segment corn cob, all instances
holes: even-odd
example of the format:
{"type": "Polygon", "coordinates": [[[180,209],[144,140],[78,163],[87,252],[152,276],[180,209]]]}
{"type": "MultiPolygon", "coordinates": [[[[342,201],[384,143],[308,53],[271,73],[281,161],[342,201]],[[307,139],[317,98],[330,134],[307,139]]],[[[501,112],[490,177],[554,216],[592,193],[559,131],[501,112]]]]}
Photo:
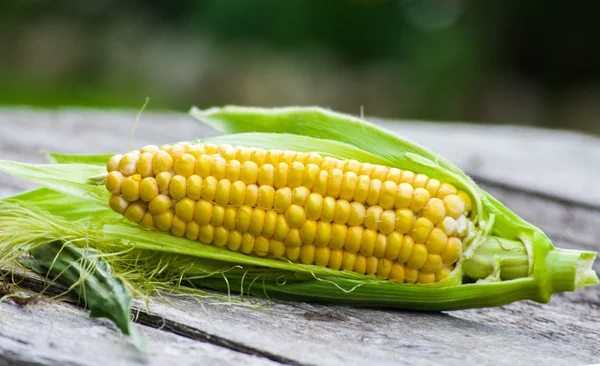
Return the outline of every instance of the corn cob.
{"type": "Polygon", "coordinates": [[[318,154],[240,147],[180,143],[170,146],[147,146],[138,151],[112,156],[107,165],[106,189],[112,194],[109,202],[112,209],[136,223],[202,242],[249,254],[284,258],[291,261],[372,275],[402,283],[431,283],[446,279],[462,252],[464,243],[469,241],[474,233],[474,224],[468,217],[471,210],[471,198],[453,185],[406,170],[322,156],[318,154]]]}

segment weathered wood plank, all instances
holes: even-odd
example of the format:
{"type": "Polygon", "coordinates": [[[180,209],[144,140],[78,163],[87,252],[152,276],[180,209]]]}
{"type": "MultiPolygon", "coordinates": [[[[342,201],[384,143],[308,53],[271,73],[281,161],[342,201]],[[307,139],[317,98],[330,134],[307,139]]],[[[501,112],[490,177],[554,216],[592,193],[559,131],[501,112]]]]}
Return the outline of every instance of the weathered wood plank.
{"type": "Polygon", "coordinates": [[[127,365],[136,364],[159,365],[173,364],[182,365],[237,365],[241,364],[256,365],[275,365],[279,364],[263,358],[244,354],[206,343],[199,342],[167,332],[140,325],[136,327],[147,336],[148,342],[147,354],[140,355],[129,341],[108,321],[89,318],[86,312],[72,305],[59,302],[43,302],[22,307],[6,302],[0,303],[0,364],[21,365],[127,365]]]}
{"type": "MultiPolygon", "coordinates": [[[[262,311],[235,306],[210,306],[211,301],[206,300],[208,312],[193,301],[174,299],[176,307],[153,301],[150,314],[140,317],[140,322],[154,326],[167,323],[169,331],[194,339],[206,340],[234,349],[246,348],[245,352],[263,352],[275,359],[314,364],[528,364],[585,364],[600,360],[597,344],[600,339],[600,288],[596,286],[571,294],[555,296],[550,304],[542,305],[524,301],[493,309],[466,310],[441,314],[429,314],[295,303],[277,302],[262,311]]],[[[520,128],[404,123],[394,124],[383,120],[381,123],[442,153],[475,176],[483,179],[485,188],[516,212],[546,231],[557,246],[599,250],[597,239],[600,235],[600,192],[594,188],[600,171],[589,168],[599,156],[600,140],[582,135],[520,128]],[[549,199],[545,194],[555,195],[562,200],[549,199]],[[531,195],[520,188],[541,193],[531,195]]],[[[40,150],[79,153],[95,153],[128,150],[129,135],[136,113],[77,111],[38,112],[14,110],[0,111],[0,158],[34,162],[44,161],[40,150]]],[[[136,131],[133,146],[183,140],[216,133],[192,121],[182,114],[160,114],[146,113],[136,131]]],[[[14,193],[30,187],[0,174],[0,196],[14,193]]],[[[594,267],[600,271],[598,260],[594,267]]]]}

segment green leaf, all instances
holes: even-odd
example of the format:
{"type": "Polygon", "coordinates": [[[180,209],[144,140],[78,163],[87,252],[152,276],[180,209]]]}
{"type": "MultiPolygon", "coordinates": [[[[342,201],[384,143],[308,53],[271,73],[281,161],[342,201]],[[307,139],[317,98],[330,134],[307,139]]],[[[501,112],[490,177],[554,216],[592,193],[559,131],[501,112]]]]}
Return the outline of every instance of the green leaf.
{"type": "Polygon", "coordinates": [[[82,155],[53,153],[49,153],[48,156],[53,163],[60,164],[69,164],[78,163],[83,164],[94,165],[98,166],[105,167],[108,161],[113,155],[113,154],[82,155]]]}

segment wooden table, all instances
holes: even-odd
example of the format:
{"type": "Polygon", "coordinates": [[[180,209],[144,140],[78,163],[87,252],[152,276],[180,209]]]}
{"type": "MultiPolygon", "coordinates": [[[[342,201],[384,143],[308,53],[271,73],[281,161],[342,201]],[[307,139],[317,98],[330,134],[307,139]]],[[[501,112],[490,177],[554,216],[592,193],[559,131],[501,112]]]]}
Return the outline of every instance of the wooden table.
{"type": "MultiPolygon", "coordinates": [[[[213,300],[203,300],[202,304],[192,300],[171,299],[174,305],[152,300],[149,313],[140,312],[137,321],[139,328],[149,339],[149,354],[142,361],[115,327],[107,321],[89,319],[84,309],[63,302],[45,301],[21,308],[8,301],[0,302],[0,364],[35,365],[118,365],[142,364],[213,365],[243,364],[258,365],[390,365],[394,364],[421,365],[570,365],[600,362],[600,285],[572,293],[555,295],[550,303],[545,305],[524,301],[497,308],[435,313],[364,309],[277,301],[261,310],[240,306],[224,306],[213,300]]],[[[575,133],[508,126],[486,126],[374,120],[386,127],[442,153],[474,177],[482,186],[523,217],[544,229],[557,246],[600,251],[600,139],[575,133]]],[[[136,115],[134,111],[121,111],[0,109],[0,158],[31,162],[45,162],[43,151],[70,153],[107,153],[128,151],[131,131],[136,115]]],[[[183,114],[171,113],[144,113],[133,137],[134,148],[150,143],[159,144],[218,134],[183,114]]],[[[0,198],[34,187],[28,183],[0,174],[0,198]]],[[[596,261],[594,268],[600,272],[600,263],[596,261]]]]}

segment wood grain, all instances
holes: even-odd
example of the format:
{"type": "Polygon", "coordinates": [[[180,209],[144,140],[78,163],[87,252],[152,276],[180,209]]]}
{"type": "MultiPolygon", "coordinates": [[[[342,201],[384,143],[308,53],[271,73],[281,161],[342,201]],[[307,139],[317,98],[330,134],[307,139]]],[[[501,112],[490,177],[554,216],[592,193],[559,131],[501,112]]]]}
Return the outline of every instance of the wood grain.
{"type": "MultiPolygon", "coordinates": [[[[342,364],[499,365],[555,365],[588,364],[600,361],[600,285],[572,293],[555,295],[549,305],[524,301],[493,309],[479,309],[440,313],[425,313],[367,309],[300,303],[276,302],[260,310],[205,301],[203,305],[179,298],[171,299],[175,306],[154,299],[148,312],[137,317],[152,341],[168,349],[175,343],[184,354],[193,349],[199,360],[212,348],[193,348],[199,345],[217,348],[225,361],[328,365],[342,364]]],[[[407,122],[377,121],[385,126],[442,153],[479,180],[482,186],[518,214],[544,230],[558,247],[600,250],[600,191],[595,188],[600,172],[593,164],[600,159],[600,140],[585,135],[535,129],[407,122]]],[[[71,110],[51,111],[0,110],[0,158],[31,162],[44,162],[42,151],[70,153],[103,153],[127,150],[135,112],[71,110]]],[[[17,309],[12,305],[1,303],[0,350],[22,363],[29,359],[34,364],[96,364],[96,349],[110,349],[116,356],[124,352],[117,333],[103,322],[86,318],[81,311],[73,308],[67,321],[55,307],[63,308],[64,304],[41,304],[32,309],[17,309]],[[57,348],[65,352],[86,347],[86,352],[71,358],[64,358],[61,352],[40,345],[58,341],[52,332],[57,329],[76,341],[76,348],[57,348]],[[37,332],[35,340],[2,325],[23,323],[22,332],[37,332]],[[99,326],[110,335],[91,336],[99,326]],[[99,345],[91,345],[98,337],[104,339],[99,345]]],[[[134,148],[150,143],[158,144],[212,135],[217,133],[179,113],[145,113],[132,139],[134,148]]],[[[33,186],[0,174],[0,197],[16,193],[33,186]]],[[[159,347],[147,362],[158,365],[163,359],[159,347]]],[[[594,268],[600,272],[600,263],[596,261],[594,268]]],[[[134,361],[125,357],[124,365],[134,361]]]]}

